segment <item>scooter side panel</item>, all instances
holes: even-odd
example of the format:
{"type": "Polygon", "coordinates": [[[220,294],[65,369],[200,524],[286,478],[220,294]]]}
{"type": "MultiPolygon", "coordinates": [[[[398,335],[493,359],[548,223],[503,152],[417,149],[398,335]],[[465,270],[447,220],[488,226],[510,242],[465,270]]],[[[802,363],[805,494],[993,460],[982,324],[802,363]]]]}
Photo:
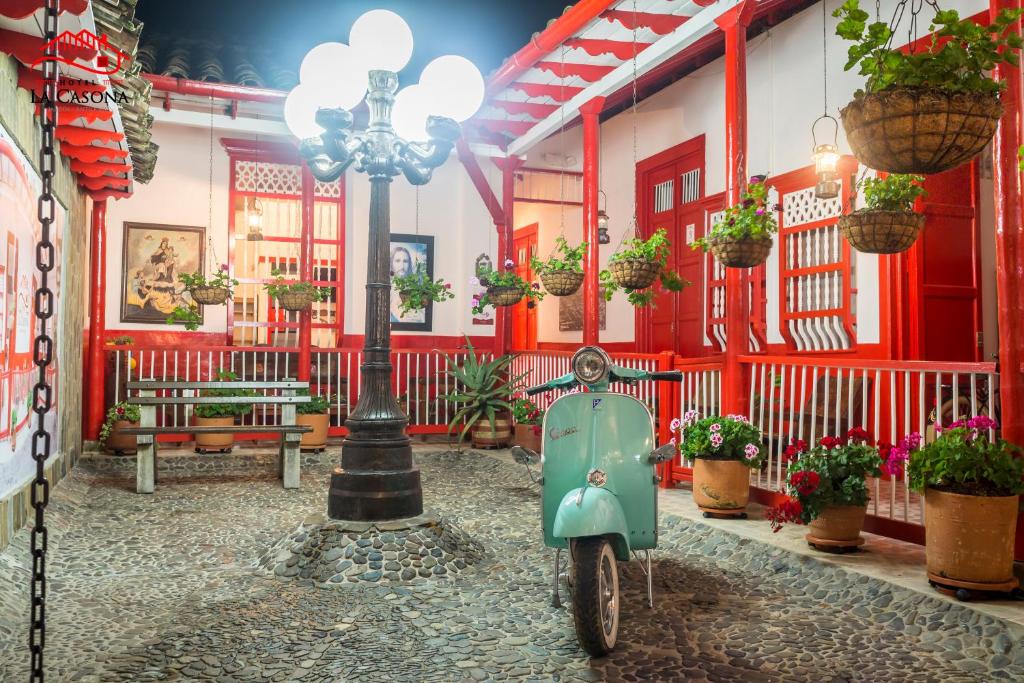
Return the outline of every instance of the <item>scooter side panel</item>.
{"type": "Polygon", "coordinates": [[[587,473],[595,466],[607,473],[606,489],[618,496],[627,523],[629,547],[633,549],[653,548],[656,544],[656,487],[653,480],[655,473],[647,459],[654,446],[654,432],[650,414],[645,405],[628,395],[604,392],[566,394],[554,402],[545,415],[542,453],[543,461],[543,525],[546,546],[566,548],[566,540],[553,534],[554,521],[559,505],[566,493],[585,484],[587,473]]]}

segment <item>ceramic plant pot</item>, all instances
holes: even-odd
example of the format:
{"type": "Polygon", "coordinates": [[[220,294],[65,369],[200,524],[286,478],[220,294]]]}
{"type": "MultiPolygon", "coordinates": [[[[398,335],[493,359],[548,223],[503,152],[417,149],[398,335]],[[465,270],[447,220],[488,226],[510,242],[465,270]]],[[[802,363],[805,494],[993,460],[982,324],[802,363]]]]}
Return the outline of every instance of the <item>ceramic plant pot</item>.
{"type": "Polygon", "coordinates": [[[136,453],[137,443],[135,435],[127,435],[122,433],[123,429],[138,427],[140,423],[121,420],[119,420],[114,423],[109,436],[104,443],[105,449],[118,455],[136,453]]]}
{"type": "Polygon", "coordinates": [[[925,523],[927,571],[931,579],[947,579],[974,584],[1006,584],[1014,579],[1013,567],[1015,534],[1018,507],[1018,496],[979,496],[951,493],[929,488],[925,494],[925,523]]]}
{"type": "Polygon", "coordinates": [[[516,424],[514,434],[514,443],[518,445],[538,453],[541,451],[541,434],[539,431],[539,425],[521,424],[516,424]]]}
{"type": "Polygon", "coordinates": [[[822,510],[818,517],[808,524],[808,533],[805,538],[811,545],[821,549],[839,549],[854,548],[863,544],[864,540],[860,535],[863,528],[866,511],[866,506],[828,506],[822,510]]]}
{"type": "Polygon", "coordinates": [[[740,460],[716,460],[696,457],[693,468],[693,498],[698,507],[706,512],[739,514],[745,510],[749,497],[749,489],[750,469],[740,460]]]}
{"type": "MultiPolygon", "coordinates": [[[[228,431],[227,433],[195,433],[195,449],[202,451],[227,451],[233,446],[234,434],[228,431]]],[[[235,420],[234,416],[207,418],[195,416],[195,427],[229,427],[234,426],[235,420]]]]}
{"type": "Polygon", "coordinates": [[[296,425],[307,425],[313,427],[313,431],[302,434],[300,445],[300,449],[315,450],[321,450],[326,448],[330,416],[326,413],[319,414],[297,414],[296,419],[296,425]]]}

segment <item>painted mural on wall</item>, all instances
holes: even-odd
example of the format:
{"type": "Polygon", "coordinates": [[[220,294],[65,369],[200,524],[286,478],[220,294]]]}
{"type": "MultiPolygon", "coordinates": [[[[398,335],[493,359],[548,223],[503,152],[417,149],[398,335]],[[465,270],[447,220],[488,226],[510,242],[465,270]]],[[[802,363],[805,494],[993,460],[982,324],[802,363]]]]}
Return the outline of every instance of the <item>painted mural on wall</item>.
{"type": "Polygon", "coordinates": [[[179,273],[196,273],[204,268],[205,227],[146,224],[125,222],[123,242],[121,322],[130,322],[164,324],[169,314],[179,305],[188,306],[191,298],[178,278],[179,273]]]}
{"type": "MultiPolygon", "coordinates": [[[[35,245],[41,230],[37,217],[37,204],[41,183],[40,178],[4,128],[0,126],[0,499],[23,484],[35,473],[32,453],[30,415],[32,388],[37,378],[31,351],[37,326],[33,303],[33,293],[38,284],[38,272],[35,266],[35,245]]],[[[63,237],[67,222],[67,210],[58,203],[52,237],[56,252],[56,263],[51,278],[57,308],[50,324],[50,333],[55,339],[54,348],[60,348],[59,323],[63,301],[60,294],[63,257],[63,237]]],[[[57,404],[57,358],[49,369],[50,383],[54,388],[53,405],[57,404]]],[[[50,430],[56,427],[56,410],[52,410],[47,419],[50,430]]],[[[52,450],[55,455],[61,448],[59,433],[55,433],[52,450]]]]}
{"type": "MultiPolygon", "coordinates": [[[[573,331],[582,331],[584,314],[583,307],[583,292],[582,288],[571,295],[558,298],[559,328],[560,332],[573,331]]],[[[606,319],[607,303],[603,297],[599,297],[599,330],[606,331],[606,319]]]]}
{"type": "MultiPolygon", "coordinates": [[[[392,277],[411,275],[421,266],[425,269],[428,277],[434,278],[434,236],[426,236],[403,234],[392,234],[390,238],[390,271],[392,277]]],[[[408,312],[404,316],[400,312],[400,297],[393,287],[390,294],[390,321],[392,330],[419,331],[430,331],[432,327],[432,317],[433,301],[424,308],[408,312]]]]}

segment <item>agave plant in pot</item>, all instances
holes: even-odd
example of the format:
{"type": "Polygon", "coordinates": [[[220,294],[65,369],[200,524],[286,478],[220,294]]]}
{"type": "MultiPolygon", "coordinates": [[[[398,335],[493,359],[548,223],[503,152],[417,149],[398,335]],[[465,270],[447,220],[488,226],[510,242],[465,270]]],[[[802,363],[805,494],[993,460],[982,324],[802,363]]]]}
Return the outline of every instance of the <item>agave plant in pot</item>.
{"type": "Polygon", "coordinates": [[[459,430],[458,443],[462,442],[468,434],[474,447],[503,447],[508,445],[512,432],[509,416],[512,396],[521,390],[526,373],[512,375],[510,369],[514,356],[506,355],[490,360],[476,354],[475,350],[467,338],[467,349],[464,355],[446,356],[448,375],[455,381],[455,390],[444,397],[453,405],[454,414],[448,426],[449,435],[459,430]]]}
{"type": "Polygon", "coordinates": [[[746,518],[745,509],[749,499],[749,487],[750,469],[759,469],[763,461],[760,445],[761,432],[743,415],[711,416],[701,419],[696,410],[685,413],[681,421],[675,419],[670,426],[673,432],[681,428],[680,451],[684,458],[693,462],[693,499],[705,517],[733,517],[746,518]]]}
{"type": "Polygon", "coordinates": [[[668,267],[668,258],[671,252],[671,243],[665,228],[659,228],[647,239],[635,238],[627,239],[609,259],[608,268],[599,272],[602,294],[608,302],[619,289],[626,291],[628,302],[637,307],[653,305],[655,294],[654,285],[659,282],[662,288],[668,291],[676,292],[691,284],[679,276],[675,271],[668,267]]]}
{"type": "MultiPolygon", "coordinates": [[[[199,404],[194,407],[195,427],[218,427],[233,426],[237,417],[249,414],[253,409],[253,404],[245,402],[232,402],[228,403],[199,404]]],[[[222,452],[228,451],[233,447],[234,435],[230,432],[222,433],[195,433],[195,448],[197,452],[217,451],[222,452]]],[[[255,397],[258,393],[252,389],[234,388],[210,389],[203,390],[202,396],[225,397],[255,397]]],[[[227,382],[237,381],[237,375],[231,371],[217,370],[216,377],[218,381],[227,382]]]]}
{"type": "Polygon", "coordinates": [[[278,306],[289,311],[301,311],[308,310],[314,302],[324,301],[330,296],[331,290],[326,287],[317,287],[311,283],[302,281],[292,282],[287,281],[280,270],[273,268],[270,274],[275,278],[264,286],[269,295],[276,300],[278,306]]]}
{"type": "Polygon", "coordinates": [[[330,419],[329,411],[331,401],[330,397],[310,393],[308,389],[298,390],[298,395],[307,395],[311,397],[309,402],[296,404],[296,425],[307,425],[312,427],[312,431],[301,434],[300,449],[321,452],[326,448],[330,419]]]}
{"type": "Polygon", "coordinates": [[[892,254],[904,251],[913,245],[925,223],[925,215],[914,211],[914,201],[926,193],[921,184],[925,178],[916,175],[890,174],[883,178],[864,178],[857,184],[864,192],[866,207],[840,217],[838,223],[840,231],[855,249],[864,253],[892,254]]]}
{"type": "Polygon", "coordinates": [[[694,241],[690,247],[711,251],[719,262],[725,267],[747,268],[759,265],[766,261],[773,245],[773,235],[779,230],[773,208],[768,205],[768,187],[764,182],[756,181],[750,183],[742,194],[738,204],[726,208],[720,220],[714,224],[707,235],[694,241]]]}
{"type": "Polygon", "coordinates": [[[1019,447],[992,436],[998,425],[988,416],[979,416],[966,420],[959,420],[939,430],[936,440],[911,453],[907,471],[911,488],[924,494],[927,572],[929,579],[936,586],[959,591],[957,596],[965,600],[972,590],[1013,591],[1018,584],[1013,571],[1015,533],[1020,494],[1024,492],[1024,454],[1019,447]]]}
{"type": "Polygon", "coordinates": [[[431,302],[440,303],[454,298],[451,288],[451,284],[445,282],[443,278],[432,279],[424,264],[420,263],[412,273],[392,277],[392,284],[399,296],[399,314],[404,316],[414,311],[425,309],[431,302]]]}
{"type": "Polygon", "coordinates": [[[867,77],[863,89],[856,92],[853,100],[840,112],[847,138],[857,158],[871,168],[894,173],[932,174],[955,168],[978,155],[993,136],[1003,111],[999,93],[1006,86],[992,78],[991,69],[1000,64],[1017,65],[1022,40],[1011,28],[1021,14],[1021,9],[1001,10],[987,26],[960,17],[955,10],[936,10],[928,30],[935,35],[922,46],[912,45],[909,51],[893,45],[902,18],[917,23],[917,13],[929,3],[907,6],[909,0],[899,2],[889,23],[878,18],[869,24],[870,13],[860,8],[858,0],[848,0],[832,14],[840,19],[835,33],[854,44],[849,47],[846,71],[858,66],[860,74],[867,77]]]}
{"type": "Polygon", "coordinates": [[[588,245],[586,241],[575,247],[570,247],[563,236],[557,236],[554,253],[545,260],[541,260],[534,255],[531,259],[531,269],[539,277],[546,292],[559,297],[572,295],[580,288],[584,279],[584,272],[582,266],[582,260],[588,245]]]}
{"type": "Polygon", "coordinates": [[[480,270],[478,276],[474,276],[471,280],[472,285],[483,285],[486,289],[483,295],[474,296],[472,311],[474,315],[480,315],[488,306],[499,307],[513,306],[525,297],[530,301],[539,301],[543,299],[545,294],[536,283],[532,285],[514,271],[514,262],[508,258],[504,263],[504,270],[495,270],[489,267],[480,270]]]}
{"type": "Polygon", "coordinates": [[[123,430],[130,427],[138,427],[140,419],[140,406],[121,401],[115,404],[108,410],[98,438],[106,449],[117,455],[136,452],[137,441],[135,436],[123,434],[123,430]]]}
{"type": "Polygon", "coordinates": [[[515,444],[539,453],[541,448],[542,425],[545,411],[537,406],[533,401],[527,398],[517,398],[512,405],[512,412],[515,425],[515,433],[514,440],[515,444]]]}

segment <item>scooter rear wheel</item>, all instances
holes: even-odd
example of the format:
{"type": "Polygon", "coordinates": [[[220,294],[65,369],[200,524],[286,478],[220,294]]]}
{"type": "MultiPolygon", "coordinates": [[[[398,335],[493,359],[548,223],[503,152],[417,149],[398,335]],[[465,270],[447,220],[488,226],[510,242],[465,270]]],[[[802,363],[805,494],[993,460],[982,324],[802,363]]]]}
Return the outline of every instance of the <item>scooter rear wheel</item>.
{"type": "Polygon", "coordinates": [[[576,541],[574,553],[575,584],[572,591],[573,613],[577,637],[582,648],[593,657],[600,657],[609,653],[616,644],[619,621],[619,606],[620,598],[616,559],[610,544],[605,538],[586,538],[576,541]]]}

